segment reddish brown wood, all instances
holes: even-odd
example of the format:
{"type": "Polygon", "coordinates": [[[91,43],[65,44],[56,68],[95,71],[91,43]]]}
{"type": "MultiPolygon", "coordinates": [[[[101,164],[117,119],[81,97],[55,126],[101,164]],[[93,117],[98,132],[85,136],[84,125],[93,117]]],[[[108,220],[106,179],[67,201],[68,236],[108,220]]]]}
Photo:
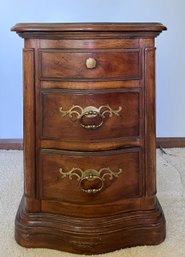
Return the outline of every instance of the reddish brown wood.
{"type": "Polygon", "coordinates": [[[130,50],[95,50],[91,49],[91,51],[79,51],[69,49],[71,50],[43,50],[39,52],[40,58],[40,79],[43,80],[83,80],[83,79],[90,80],[117,80],[140,79],[140,51],[136,50],[128,51],[130,50]],[[96,67],[92,69],[87,69],[86,64],[86,60],[89,58],[94,58],[96,61],[96,67]]]}
{"type": "Polygon", "coordinates": [[[136,88],[141,86],[142,88],[142,84],[137,80],[131,80],[117,81],[113,81],[109,80],[111,81],[41,81],[41,87],[43,88],[66,89],[93,89],[110,89],[129,88],[136,88]]]}
{"type": "Polygon", "coordinates": [[[25,247],[51,248],[76,253],[87,254],[91,253],[92,254],[102,253],[125,247],[129,247],[137,245],[155,245],[161,243],[165,238],[165,227],[164,216],[160,205],[157,200],[154,209],[149,210],[129,211],[129,218],[127,213],[118,214],[105,219],[105,217],[95,218],[97,217],[89,218],[80,218],[70,217],[70,223],[69,221],[69,217],[62,215],[43,213],[31,213],[25,212],[23,203],[21,204],[17,213],[16,220],[20,220],[16,224],[16,228],[15,237],[19,244],[25,247]],[[29,222],[29,234],[27,228],[27,222],[29,222]]]}
{"type": "Polygon", "coordinates": [[[122,32],[124,31],[129,32],[140,31],[138,32],[157,31],[162,32],[162,30],[166,30],[166,28],[163,24],[159,23],[125,23],[118,22],[116,23],[109,23],[111,22],[103,23],[97,23],[93,22],[95,23],[21,23],[17,24],[11,29],[12,31],[21,32],[27,32],[29,31],[33,33],[33,32],[37,31],[40,33],[45,31],[52,32],[60,32],[71,31],[69,32],[75,31],[79,32],[80,31],[99,31],[103,32],[114,31],[122,32]]]}
{"type": "Polygon", "coordinates": [[[139,108],[140,105],[141,93],[139,89],[130,90],[120,90],[116,92],[111,90],[103,91],[74,91],[52,90],[44,91],[41,95],[42,106],[41,115],[42,124],[41,131],[41,139],[50,139],[66,141],[83,142],[89,143],[95,140],[98,142],[103,140],[112,142],[118,138],[120,139],[136,137],[141,137],[143,133],[140,129],[140,121],[143,125],[143,120],[142,108],[139,108]],[[100,111],[100,115],[97,115],[93,118],[84,117],[81,119],[77,119],[77,115],[75,112],[71,118],[69,115],[63,116],[59,109],[62,107],[62,111],[68,111],[74,106],[72,105],[79,106],[72,110],[80,114],[82,111],[80,107],[84,109],[90,106],[98,108],[105,106],[100,111]],[[112,114],[111,118],[109,113],[105,113],[105,117],[100,117],[101,113],[108,110],[107,105],[114,111],[121,110],[116,114],[112,114]],[[102,124],[98,129],[86,129],[80,125],[87,124],[97,125],[102,124]]]}
{"type": "MultiPolygon", "coordinates": [[[[142,190],[142,178],[140,168],[142,166],[143,160],[139,149],[134,149],[100,152],[90,152],[82,153],[58,151],[49,151],[43,150],[40,157],[41,185],[41,199],[56,200],[66,203],[75,203],[81,205],[81,212],[85,213],[85,205],[91,203],[96,209],[96,204],[104,204],[117,201],[126,198],[141,196],[142,190]],[[68,176],[64,179],[59,171],[60,167],[65,173],[75,168],[79,168],[84,171],[88,169],[94,169],[98,171],[104,167],[104,166],[109,168],[116,173],[122,168],[122,171],[117,178],[113,176],[112,180],[107,174],[104,181],[103,190],[96,194],[88,194],[79,189],[80,184],[75,175],[74,175],[71,181],[68,176]],[[71,188],[73,188],[73,194],[71,194],[71,188]]],[[[93,216],[94,211],[90,214],[93,216]]],[[[93,183],[92,186],[97,187],[93,183]]],[[[80,172],[76,171],[79,175],[80,172]]],[[[94,181],[98,183],[100,181],[94,181]]],[[[110,213],[107,213],[108,216],[110,213]]]]}
{"type": "Polygon", "coordinates": [[[155,48],[154,39],[165,27],[158,23],[106,23],[97,23],[93,24],[18,24],[12,29],[25,39],[24,70],[24,83],[25,93],[24,98],[25,147],[24,152],[25,160],[25,193],[16,217],[16,239],[19,244],[28,247],[47,247],[77,253],[93,254],[111,251],[125,247],[148,244],[157,244],[163,241],[165,237],[165,221],[163,213],[156,196],[155,141],[155,48]],[[112,110],[123,109],[118,113],[107,113],[103,116],[98,107],[109,106],[112,110]],[[92,69],[86,68],[86,60],[89,56],[95,58],[97,66],[92,69]],[[77,105],[79,114],[73,114],[70,118],[70,112],[63,116],[59,109],[66,111],[77,105]],[[89,107],[91,112],[79,111],[89,107]],[[87,125],[94,128],[89,130],[87,125]]]}
{"type": "Polygon", "coordinates": [[[35,197],[35,142],[35,115],[34,117],[35,109],[35,105],[34,94],[35,90],[34,85],[34,49],[25,48],[23,52],[24,60],[24,115],[24,152],[27,154],[24,154],[24,175],[26,179],[24,181],[24,189],[25,195],[31,197],[29,196],[35,197]]]}
{"type": "MultiPolygon", "coordinates": [[[[41,147],[44,148],[52,148],[57,149],[55,148],[64,149],[68,149],[67,145],[68,146],[73,149],[77,150],[81,149],[83,150],[87,149],[86,146],[86,141],[84,144],[79,142],[78,145],[74,144],[73,146],[73,142],[69,142],[69,141],[65,143],[62,141],[56,140],[43,140],[41,143],[41,147]],[[75,148],[75,145],[76,145],[77,148],[75,148]],[[69,146],[72,145],[71,147],[69,146]]],[[[183,137],[178,138],[178,137],[168,137],[163,138],[161,137],[157,137],[156,140],[156,148],[162,147],[167,148],[184,148],[185,146],[185,138],[183,137]]],[[[23,148],[23,141],[20,137],[19,139],[0,139],[0,149],[7,150],[22,150],[23,148]]],[[[126,140],[128,139],[124,140],[124,145],[131,146],[135,146],[142,145],[142,140],[138,139],[132,140],[126,140]]],[[[104,141],[104,146],[105,150],[111,149],[117,147],[121,148],[120,140],[115,140],[115,142],[111,142],[113,143],[111,145],[109,141],[107,145],[104,141]]],[[[98,144],[96,143],[92,143],[91,141],[91,144],[88,148],[90,150],[94,149],[98,151],[98,144]],[[93,148],[91,148],[91,145],[92,145],[93,148]]]]}
{"type": "Polygon", "coordinates": [[[155,132],[156,134],[155,127],[155,49],[153,48],[145,48],[144,59],[145,57],[145,82],[147,86],[146,85],[145,92],[145,105],[145,152],[146,150],[145,157],[145,161],[146,165],[145,167],[146,185],[146,195],[155,195],[156,191],[156,181],[155,177],[156,169],[156,159],[155,155],[156,151],[156,141],[155,132]]]}
{"type": "Polygon", "coordinates": [[[130,138],[120,138],[114,139],[114,141],[110,139],[110,140],[107,139],[106,141],[102,140],[96,141],[92,141],[86,140],[88,141],[82,140],[77,142],[73,141],[64,141],[61,139],[43,139],[41,142],[41,147],[44,148],[62,149],[66,150],[70,150],[72,149],[78,151],[101,151],[102,149],[107,150],[117,149],[124,148],[140,146],[144,146],[144,142],[142,138],[136,137],[132,137],[130,138]]]}
{"type": "Polygon", "coordinates": [[[50,48],[50,47],[58,49],[68,48],[83,49],[105,49],[105,42],[106,44],[106,48],[109,49],[115,49],[113,48],[120,49],[120,50],[124,48],[126,51],[126,49],[135,48],[137,49],[139,46],[139,39],[128,39],[130,38],[124,39],[119,39],[109,38],[102,41],[102,40],[97,38],[93,40],[91,39],[76,39],[75,41],[73,40],[68,39],[60,40],[52,40],[43,39],[40,43],[40,45],[43,50],[46,49],[50,48]]]}
{"type": "MultiPolygon", "coordinates": [[[[73,142],[69,142],[69,141],[65,143],[62,141],[56,140],[43,140],[41,143],[41,147],[44,148],[52,148],[56,149],[57,148],[62,149],[66,149],[70,148],[77,150],[81,149],[83,150],[87,149],[86,145],[86,141],[84,144],[79,142],[78,145],[73,145],[73,142]]],[[[167,148],[184,148],[185,146],[185,138],[183,137],[168,137],[163,138],[161,137],[157,137],[156,140],[156,148],[162,147],[167,148]]],[[[23,141],[21,138],[17,139],[11,139],[0,139],[0,149],[7,150],[22,150],[23,148],[23,141]]],[[[138,139],[134,140],[126,140],[128,139],[124,140],[124,145],[131,146],[135,146],[142,145],[142,140],[138,139]]],[[[105,150],[111,149],[117,147],[121,148],[120,140],[115,140],[115,142],[111,142],[113,143],[111,145],[109,141],[107,146],[105,141],[104,146],[105,150]]],[[[91,145],[89,145],[88,149],[91,150],[93,149],[98,150],[98,144],[96,143],[92,143],[91,141],[91,145]]]]}
{"type": "Polygon", "coordinates": [[[138,196],[137,198],[131,197],[128,203],[128,199],[126,198],[116,201],[107,203],[102,205],[103,204],[96,204],[96,209],[98,209],[98,212],[94,211],[92,217],[92,210],[94,210],[94,205],[90,204],[92,203],[87,203],[85,206],[85,212],[81,212],[81,205],[73,203],[67,203],[55,200],[42,200],[42,210],[46,213],[61,214],[62,212],[65,216],[69,216],[69,209],[70,211],[70,216],[84,218],[106,217],[108,212],[109,213],[109,217],[114,216],[116,209],[116,215],[122,213],[122,214],[128,212],[132,211],[136,211],[136,213],[140,210],[150,210],[154,207],[156,203],[156,199],[153,197],[139,198],[138,196]]]}

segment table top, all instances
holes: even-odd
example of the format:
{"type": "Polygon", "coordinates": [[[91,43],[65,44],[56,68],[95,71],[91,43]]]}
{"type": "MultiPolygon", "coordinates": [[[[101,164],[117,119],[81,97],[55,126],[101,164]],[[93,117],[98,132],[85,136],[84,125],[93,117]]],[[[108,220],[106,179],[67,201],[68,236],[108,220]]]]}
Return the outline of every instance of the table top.
{"type": "Polygon", "coordinates": [[[10,31],[23,32],[49,32],[53,31],[56,32],[60,32],[91,31],[98,31],[102,32],[104,31],[109,32],[113,31],[134,32],[144,31],[146,32],[150,31],[157,32],[163,32],[161,31],[168,29],[161,23],[153,23],[149,22],[145,23],[137,22],[138,23],[132,22],[134,23],[122,22],[97,22],[93,23],[19,23],[12,27],[10,31]]]}

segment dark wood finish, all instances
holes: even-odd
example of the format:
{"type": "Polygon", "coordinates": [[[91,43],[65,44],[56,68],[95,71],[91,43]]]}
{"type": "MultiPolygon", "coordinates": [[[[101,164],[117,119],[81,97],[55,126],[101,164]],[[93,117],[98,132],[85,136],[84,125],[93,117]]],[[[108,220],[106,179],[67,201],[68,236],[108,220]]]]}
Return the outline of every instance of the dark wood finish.
{"type": "Polygon", "coordinates": [[[22,150],[23,148],[23,140],[21,139],[14,139],[10,138],[12,139],[0,139],[0,149],[7,150],[22,150]]]}
{"type": "Polygon", "coordinates": [[[91,253],[92,254],[104,253],[125,247],[129,247],[139,245],[155,245],[161,243],[165,238],[165,223],[162,210],[157,200],[154,209],[149,210],[129,211],[129,215],[125,213],[114,215],[106,219],[105,217],[95,218],[80,218],[70,217],[70,223],[68,216],[45,213],[30,213],[25,211],[24,206],[24,202],[23,200],[16,215],[16,226],[15,237],[19,244],[25,247],[50,248],[76,253],[87,254],[91,253]],[[29,234],[28,231],[28,226],[29,228],[29,234]]]}
{"type": "Polygon", "coordinates": [[[83,40],[88,39],[97,39],[97,37],[103,39],[107,38],[110,39],[117,39],[124,38],[129,39],[127,38],[132,37],[134,41],[137,38],[146,38],[146,40],[149,38],[153,38],[157,36],[164,30],[166,30],[166,27],[160,23],[20,23],[15,25],[15,26],[11,28],[12,31],[16,31],[20,36],[26,39],[32,39],[36,38],[43,39],[76,39],[83,38],[83,40]]]}
{"type": "Polygon", "coordinates": [[[111,140],[106,139],[106,141],[104,140],[96,140],[92,141],[88,140],[87,141],[83,140],[75,141],[65,141],[57,139],[43,139],[41,142],[41,147],[46,149],[48,148],[69,150],[72,149],[78,151],[101,151],[102,149],[106,150],[119,149],[124,147],[125,148],[139,146],[144,146],[144,141],[142,138],[136,137],[131,137],[129,138],[118,138],[113,140],[109,139],[111,140]]]}
{"type": "Polygon", "coordinates": [[[110,89],[129,88],[136,88],[142,86],[139,80],[135,80],[117,81],[93,81],[58,81],[54,80],[56,81],[41,81],[41,87],[47,89],[52,89],[50,88],[59,89],[93,89],[91,90],[100,89],[110,89]]]}
{"type": "MultiPolygon", "coordinates": [[[[96,208],[97,203],[102,205],[111,202],[113,207],[116,201],[120,201],[125,198],[136,197],[142,195],[142,183],[141,168],[143,165],[143,161],[140,150],[141,149],[131,149],[111,151],[78,153],[69,151],[70,152],[58,151],[43,151],[40,156],[41,186],[41,199],[56,200],[63,202],[64,204],[69,202],[81,205],[81,212],[85,214],[85,205],[92,204],[96,208]],[[74,168],[79,168],[83,170],[91,169],[100,170],[106,164],[112,171],[117,172],[120,168],[122,171],[117,178],[110,179],[108,175],[105,178],[103,190],[96,194],[88,194],[79,189],[79,182],[76,176],[71,177],[74,179],[70,180],[67,177],[62,179],[59,169],[62,168],[66,173],[74,168]],[[71,194],[71,188],[73,188],[73,194],[71,194]]],[[[94,215],[94,210],[92,210],[91,217],[94,215]]],[[[75,216],[78,216],[82,214],[76,213],[75,216]]],[[[107,215],[111,214],[109,209],[107,215]]],[[[95,180],[94,182],[99,182],[95,180]]]]}
{"type": "Polygon", "coordinates": [[[131,51],[127,50],[101,50],[103,51],[90,49],[92,50],[88,51],[66,50],[43,50],[39,52],[40,58],[40,80],[74,80],[76,81],[85,79],[90,80],[117,80],[140,79],[140,50],[134,50],[131,51]],[[96,61],[96,67],[93,69],[87,69],[86,64],[86,60],[89,58],[94,58],[96,61]]]}
{"type": "Polygon", "coordinates": [[[156,197],[155,134],[155,48],[154,39],[165,27],[158,23],[101,23],[89,24],[18,24],[12,29],[25,39],[24,60],[24,123],[25,189],[24,196],[16,217],[16,239],[19,244],[28,247],[45,247],[63,250],[71,252],[91,254],[111,251],[125,247],[148,244],[157,244],[163,241],[165,237],[165,221],[162,210],[156,197]],[[86,59],[90,57],[96,59],[96,66],[91,69],[86,68],[86,59]],[[70,112],[71,107],[74,112],[70,112]]]}
{"type": "Polygon", "coordinates": [[[70,32],[75,31],[79,32],[88,31],[95,31],[106,32],[113,31],[124,32],[122,31],[131,32],[137,31],[142,32],[152,31],[162,32],[162,30],[166,30],[166,28],[163,24],[159,23],[120,23],[122,22],[112,23],[108,22],[104,23],[98,22],[99,23],[93,22],[95,23],[21,23],[17,24],[11,29],[12,31],[21,32],[39,32],[39,33],[47,31],[48,32],[63,32],[68,31],[70,32]]]}
{"type": "MultiPolygon", "coordinates": [[[[100,50],[105,49],[105,42],[100,39],[96,38],[97,39],[82,39],[84,40],[76,39],[75,41],[71,39],[55,40],[55,39],[51,41],[51,40],[44,39],[40,42],[40,46],[43,50],[50,48],[62,49],[66,48],[71,49],[93,49],[91,50],[96,49],[100,50]]],[[[125,39],[121,39],[107,38],[106,41],[106,45],[107,49],[115,49],[113,48],[120,49],[132,49],[130,48],[137,49],[139,46],[139,39],[131,39],[127,38],[125,39]]]]}
{"type": "Polygon", "coordinates": [[[34,199],[36,193],[35,186],[35,176],[36,178],[35,169],[35,121],[34,112],[35,114],[34,97],[35,92],[34,83],[34,68],[35,64],[34,59],[34,49],[25,49],[23,50],[24,62],[24,97],[24,111],[23,115],[24,119],[24,152],[28,154],[24,154],[24,175],[26,179],[24,181],[24,189],[25,195],[29,197],[32,196],[34,199]]]}
{"type": "Polygon", "coordinates": [[[155,178],[156,168],[156,160],[155,155],[156,151],[155,124],[155,58],[155,49],[153,48],[145,48],[144,56],[145,60],[145,82],[147,86],[145,88],[145,165],[145,175],[146,177],[145,182],[148,181],[145,185],[146,192],[144,193],[147,195],[155,195],[156,191],[156,182],[155,178]]]}
{"type": "MultiPolygon", "coordinates": [[[[142,120],[143,116],[142,111],[143,108],[140,108],[142,96],[140,90],[133,89],[135,90],[103,91],[70,91],[56,90],[48,91],[44,90],[41,94],[42,103],[41,104],[42,108],[41,113],[41,139],[51,139],[65,141],[69,141],[84,142],[89,143],[92,141],[103,141],[111,140],[111,142],[118,138],[121,139],[133,137],[141,137],[144,131],[140,131],[140,127],[143,123],[142,120]],[[108,105],[115,111],[120,109],[119,114],[113,114],[111,118],[109,113],[105,113],[105,118],[103,118],[103,123],[97,130],[89,130],[82,127],[81,123],[97,124],[97,125],[101,123],[101,117],[88,118],[84,116],[83,120],[77,120],[75,113],[72,118],[68,115],[63,117],[59,109],[61,106],[63,111],[71,109],[72,105],[83,107],[83,109],[89,106],[93,106],[97,108],[108,105]]],[[[79,113],[82,113],[79,107],[73,109],[79,113]]],[[[102,107],[102,112],[109,110],[105,107],[102,107]]]]}
{"type": "MultiPolygon", "coordinates": [[[[165,148],[184,148],[185,146],[185,138],[183,137],[157,137],[156,140],[156,148],[162,147],[165,148]]],[[[21,138],[17,139],[11,139],[13,138],[9,139],[0,139],[0,149],[7,150],[23,150],[23,141],[21,138]]],[[[66,149],[65,144],[66,143],[55,141],[52,140],[51,142],[46,141],[42,141],[43,148],[57,148],[66,149]]],[[[143,142],[139,143],[141,141],[137,139],[133,141],[131,141],[125,140],[124,145],[137,146],[143,144],[141,143],[143,142]]],[[[117,142],[117,147],[119,146],[120,148],[120,140],[115,140],[113,148],[114,147],[115,147],[117,142]]],[[[83,144],[82,144],[79,149],[81,149],[85,150],[86,148],[86,141],[84,144],[85,145],[83,149],[83,144]]],[[[71,146],[70,149],[78,150],[78,146],[76,149],[75,146],[71,146]]],[[[99,150],[95,148],[96,143],[95,145],[91,142],[93,149],[97,150],[99,150]]],[[[104,145],[105,149],[111,149],[111,146],[106,148],[106,144],[104,145]]],[[[67,141],[66,145],[68,146],[71,143],[67,141]]],[[[89,150],[93,150],[90,146],[89,150]]]]}

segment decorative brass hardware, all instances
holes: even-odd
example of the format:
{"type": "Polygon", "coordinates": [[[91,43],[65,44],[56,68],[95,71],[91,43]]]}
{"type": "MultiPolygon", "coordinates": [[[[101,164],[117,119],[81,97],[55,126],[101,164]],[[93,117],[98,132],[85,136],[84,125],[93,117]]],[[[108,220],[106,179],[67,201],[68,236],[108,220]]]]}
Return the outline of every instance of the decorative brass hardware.
{"type": "Polygon", "coordinates": [[[90,58],[86,59],[86,66],[88,69],[92,69],[96,67],[96,60],[94,58],[88,57],[90,58]]]}
{"type": "Polygon", "coordinates": [[[98,108],[97,108],[93,106],[88,106],[84,108],[81,108],[83,107],[77,105],[73,105],[69,110],[65,111],[64,112],[63,107],[60,107],[59,110],[61,112],[63,117],[68,115],[72,120],[74,120],[78,119],[81,126],[85,128],[86,129],[97,129],[97,128],[102,126],[103,122],[104,122],[105,114],[108,114],[110,118],[111,117],[114,115],[119,116],[119,113],[122,109],[121,105],[117,110],[113,110],[109,105],[103,105],[98,108]],[[86,122],[85,123],[86,118],[87,120],[86,122]],[[89,123],[87,122],[88,121],[89,121],[89,123]]]}
{"type": "Polygon", "coordinates": [[[108,176],[109,180],[111,180],[118,177],[121,172],[122,174],[122,169],[120,169],[116,172],[114,172],[108,167],[106,168],[101,168],[99,171],[94,169],[88,169],[84,171],[82,169],[78,168],[72,168],[70,171],[66,172],[61,168],[60,167],[59,171],[63,178],[69,177],[70,180],[72,180],[75,176],[78,182],[79,180],[79,186],[81,190],[87,193],[96,193],[102,190],[102,189],[104,185],[105,177],[108,176]],[[88,183],[91,182],[93,183],[88,183]],[[95,181],[95,185],[94,183],[95,181]]]}

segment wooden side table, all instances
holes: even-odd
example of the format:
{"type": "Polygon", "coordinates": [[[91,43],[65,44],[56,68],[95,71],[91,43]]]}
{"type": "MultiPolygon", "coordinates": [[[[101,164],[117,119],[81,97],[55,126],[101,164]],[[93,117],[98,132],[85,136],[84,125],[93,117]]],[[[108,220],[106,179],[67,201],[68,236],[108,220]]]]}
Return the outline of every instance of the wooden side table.
{"type": "Polygon", "coordinates": [[[17,32],[24,39],[25,45],[23,52],[24,62],[24,193],[16,218],[15,236],[18,243],[26,247],[43,247],[57,249],[77,253],[94,254],[107,252],[130,246],[159,244],[165,237],[165,219],[159,203],[156,197],[155,121],[155,38],[166,28],[160,23],[48,23],[16,24],[11,30],[17,32]]]}

